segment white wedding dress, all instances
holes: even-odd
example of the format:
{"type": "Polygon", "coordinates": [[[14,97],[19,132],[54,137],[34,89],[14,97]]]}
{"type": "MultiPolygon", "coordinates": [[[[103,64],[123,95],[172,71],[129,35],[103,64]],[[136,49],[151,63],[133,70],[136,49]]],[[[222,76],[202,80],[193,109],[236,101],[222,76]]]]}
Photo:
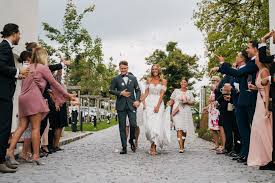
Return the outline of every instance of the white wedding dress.
{"type": "Polygon", "coordinates": [[[166,88],[166,87],[160,84],[154,85],[155,84],[150,84],[145,87],[149,90],[149,93],[145,100],[145,109],[143,115],[143,122],[145,133],[147,140],[156,145],[161,148],[165,145],[167,145],[170,141],[170,125],[171,121],[170,112],[170,107],[165,108],[163,101],[160,106],[159,112],[157,113],[154,112],[154,108],[157,104],[159,100],[161,91],[164,90],[165,92],[166,88]]]}

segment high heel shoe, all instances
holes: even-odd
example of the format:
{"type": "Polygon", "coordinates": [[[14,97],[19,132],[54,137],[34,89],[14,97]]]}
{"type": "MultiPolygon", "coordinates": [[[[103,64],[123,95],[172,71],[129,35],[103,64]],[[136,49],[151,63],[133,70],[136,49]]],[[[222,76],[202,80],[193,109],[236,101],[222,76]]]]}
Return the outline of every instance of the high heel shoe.
{"type": "Polygon", "coordinates": [[[21,155],[20,154],[18,160],[22,163],[33,163],[33,162],[30,155],[27,155],[27,157],[24,157],[21,155]]]}
{"type": "Polygon", "coordinates": [[[45,157],[48,157],[49,153],[49,151],[48,151],[43,148],[41,148],[42,152],[45,157]]]}
{"type": "Polygon", "coordinates": [[[7,161],[12,165],[16,165],[16,166],[21,164],[17,161],[16,161],[14,157],[12,159],[11,156],[7,155],[6,156],[6,161],[7,161]]]}
{"type": "Polygon", "coordinates": [[[180,153],[184,153],[185,150],[184,149],[180,149],[179,152],[180,153]]]}
{"type": "Polygon", "coordinates": [[[39,160],[33,160],[34,163],[36,163],[36,165],[45,165],[45,163],[44,163],[39,160]]]}

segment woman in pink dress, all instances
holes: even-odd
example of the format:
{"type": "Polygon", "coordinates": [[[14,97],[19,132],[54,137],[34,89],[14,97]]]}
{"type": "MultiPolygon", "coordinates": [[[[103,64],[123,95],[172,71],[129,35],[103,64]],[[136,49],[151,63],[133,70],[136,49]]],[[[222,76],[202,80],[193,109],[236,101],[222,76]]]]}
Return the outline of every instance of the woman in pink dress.
{"type": "Polygon", "coordinates": [[[269,76],[269,71],[265,64],[260,63],[258,56],[256,59],[256,63],[259,69],[256,81],[256,86],[250,85],[249,88],[252,89],[258,89],[258,92],[255,113],[253,119],[251,131],[250,143],[248,159],[247,165],[251,166],[263,166],[269,163],[272,159],[272,118],[271,114],[268,109],[269,101],[269,85],[265,86],[261,85],[261,80],[269,76]]]}
{"type": "Polygon", "coordinates": [[[21,93],[19,97],[19,117],[20,121],[19,125],[12,138],[9,149],[7,149],[7,156],[11,161],[14,160],[14,150],[18,141],[25,130],[27,129],[29,121],[31,122],[32,130],[33,159],[38,166],[42,164],[39,160],[40,134],[40,128],[41,120],[48,114],[49,110],[47,102],[42,95],[45,89],[47,82],[49,83],[52,90],[55,96],[55,106],[61,106],[66,100],[70,99],[74,100],[76,98],[74,96],[66,92],[63,88],[54,78],[52,74],[47,65],[48,55],[45,49],[41,48],[37,48],[34,52],[32,58],[30,66],[30,72],[29,76],[25,78],[22,82],[22,86],[21,93]]]}

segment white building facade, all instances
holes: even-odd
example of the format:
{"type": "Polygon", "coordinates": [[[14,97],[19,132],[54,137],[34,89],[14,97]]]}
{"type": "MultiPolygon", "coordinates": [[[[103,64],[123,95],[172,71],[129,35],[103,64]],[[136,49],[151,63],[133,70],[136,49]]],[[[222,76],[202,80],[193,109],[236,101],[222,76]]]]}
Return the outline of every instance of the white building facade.
{"type": "Polygon", "coordinates": [[[5,24],[10,23],[14,23],[18,25],[21,32],[21,39],[19,45],[14,48],[14,53],[18,54],[25,49],[25,43],[28,42],[37,41],[38,39],[39,18],[38,9],[38,0],[1,0],[0,13],[0,30],[2,31],[5,24]]]}

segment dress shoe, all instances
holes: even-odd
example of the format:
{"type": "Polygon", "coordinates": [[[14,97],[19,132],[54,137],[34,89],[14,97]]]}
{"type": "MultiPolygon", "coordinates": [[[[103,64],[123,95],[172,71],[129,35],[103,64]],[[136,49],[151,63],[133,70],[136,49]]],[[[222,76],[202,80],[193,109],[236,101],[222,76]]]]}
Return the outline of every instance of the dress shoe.
{"type": "Polygon", "coordinates": [[[227,153],[226,151],[225,156],[227,156],[231,157],[231,154],[234,152],[232,151],[228,152],[227,153]]]}
{"type": "Polygon", "coordinates": [[[0,165],[0,172],[3,173],[14,173],[18,170],[15,169],[12,169],[7,167],[6,164],[2,163],[0,165]]]}
{"type": "Polygon", "coordinates": [[[271,162],[270,161],[267,165],[261,166],[260,165],[259,170],[270,170],[275,171],[275,163],[271,162]]]}
{"type": "Polygon", "coordinates": [[[33,160],[33,162],[37,165],[45,165],[45,163],[44,163],[39,160],[33,160]]]}
{"type": "Polygon", "coordinates": [[[224,154],[226,153],[226,151],[222,149],[218,150],[216,152],[217,155],[224,154]]]}
{"type": "Polygon", "coordinates": [[[60,147],[56,147],[54,148],[56,152],[58,151],[62,151],[65,150],[60,148],[60,147]]]}
{"type": "Polygon", "coordinates": [[[125,147],[123,147],[120,153],[121,154],[127,154],[127,148],[125,147]]]}
{"type": "Polygon", "coordinates": [[[245,156],[240,155],[238,156],[237,156],[231,159],[237,161],[239,159],[243,158],[245,156]]]}
{"type": "Polygon", "coordinates": [[[16,165],[11,164],[11,162],[10,161],[6,161],[5,164],[8,168],[13,169],[17,169],[18,166],[16,165]]]}
{"type": "Polygon", "coordinates": [[[129,142],[131,146],[131,150],[134,152],[136,152],[136,147],[132,139],[130,139],[129,142]]]}
{"type": "Polygon", "coordinates": [[[230,157],[234,158],[240,156],[240,154],[238,154],[234,152],[230,154],[230,157]]]}
{"type": "Polygon", "coordinates": [[[55,148],[49,148],[49,150],[51,153],[55,153],[56,152],[55,148]]]}
{"type": "Polygon", "coordinates": [[[20,163],[14,159],[8,156],[7,155],[5,159],[7,160],[5,161],[10,161],[8,162],[12,165],[20,165],[20,163]]]}
{"type": "Polygon", "coordinates": [[[236,161],[239,163],[246,163],[247,161],[247,157],[243,157],[239,159],[236,161]]]}
{"type": "Polygon", "coordinates": [[[25,158],[21,156],[20,155],[18,160],[22,163],[33,163],[32,159],[30,158],[25,158]]]}

